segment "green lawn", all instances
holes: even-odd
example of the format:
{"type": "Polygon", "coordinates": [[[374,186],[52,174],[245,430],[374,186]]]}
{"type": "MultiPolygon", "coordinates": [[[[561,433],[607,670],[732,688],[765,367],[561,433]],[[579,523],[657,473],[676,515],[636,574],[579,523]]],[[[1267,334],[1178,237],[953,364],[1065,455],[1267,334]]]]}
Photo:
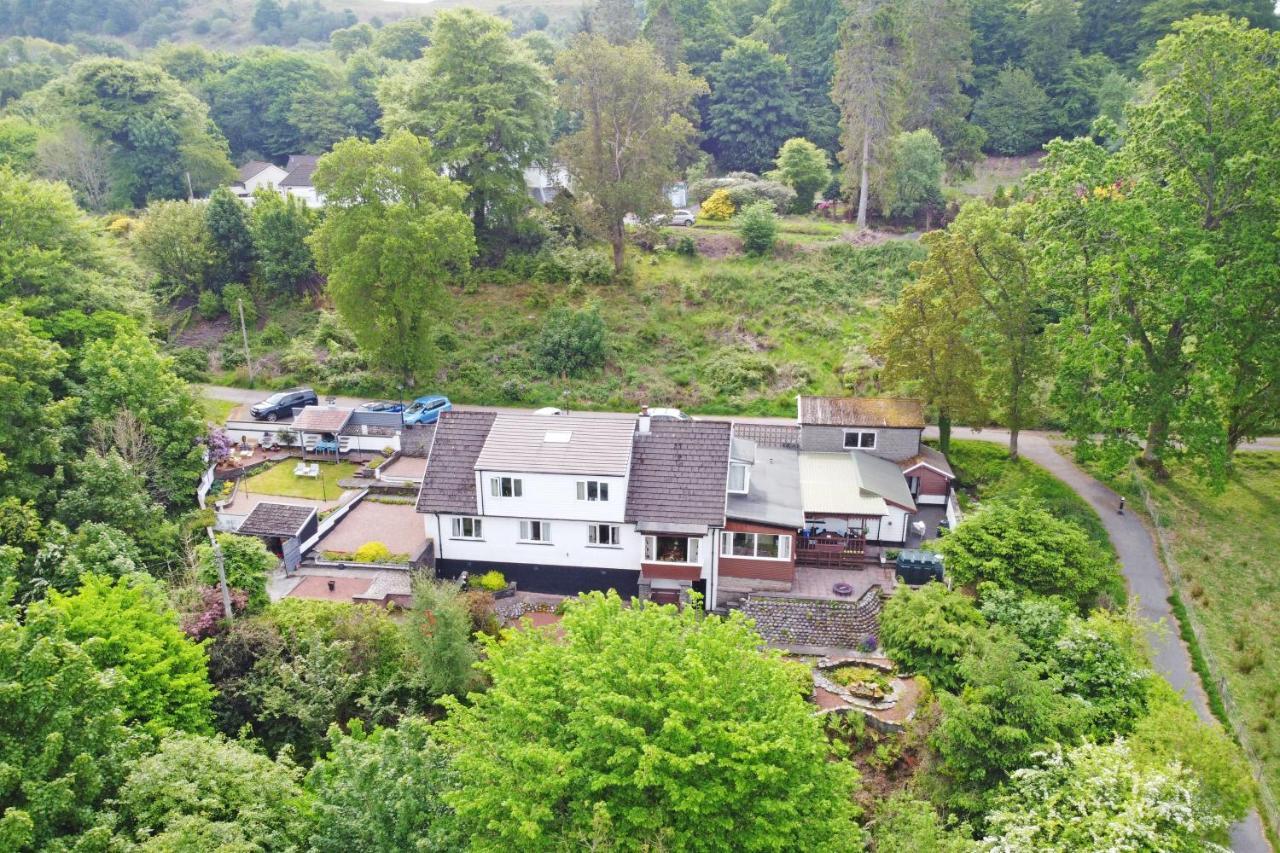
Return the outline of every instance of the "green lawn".
{"type": "Polygon", "coordinates": [[[1025,495],[1035,497],[1055,517],[1073,522],[1082,528],[1099,549],[1112,557],[1114,570],[1108,589],[1109,594],[1117,603],[1127,599],[1126,589],[1113,546],[1097,513],[1067,485],[1039,466],[1025,459],[1010,463],[1006,445],[981,441],[953,440],[948,458],[956,475],[959,501],[963,510],[977,501],[1012,499],[1025,495]]]}
{"type": "Polygon", "coordinates": [[[350,462],[330,463],[319,463],[321,476],[315,479],[295,476],[293,472],[297,460],[290,459],[267,468],[244,481],[241,487],[251,494],[283,496],[321,500],[335,500],[343,492],[338,481],[352,477],[359,466],[350,462]]]}
{"type": "Polygon", "coordinates": [[[1217,492],[1185,469],[1174,468],[1172,480],[1161,484],[1145,479],[1157,509],[1158,519],[1182,578],[1180,595],[1203,629],[1203,638],[1216,667],[1216,676],[1225,678],[1238,720],[1247,728],[1243,740],[1258,756],[1271,791],[1280,793],[1280,572],[1277,568],[1280,547],[1280,453],[1241,453],[1236,457],[1235,470],[1223,490],[1217,492]]]}
{"type": "Polygon", "coordinates": [[[232,401],[216,399],[202,396],[198,398],[205,418],[211,424],[220,425],[224,424],[232,411],[238,405],[232,401]]]}

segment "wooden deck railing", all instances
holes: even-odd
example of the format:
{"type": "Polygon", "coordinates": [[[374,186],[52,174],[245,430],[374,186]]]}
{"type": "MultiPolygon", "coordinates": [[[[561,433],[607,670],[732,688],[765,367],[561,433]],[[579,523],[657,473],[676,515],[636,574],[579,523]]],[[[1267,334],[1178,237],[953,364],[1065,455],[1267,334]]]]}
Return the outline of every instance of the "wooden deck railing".
{"type": "Polygon", "coordinates": [[[864,537],[856,536],[845,537],[797,538],[796,561],[798,565],[821,567],[847,567],[865,564],[871,556],[864,537]]]}

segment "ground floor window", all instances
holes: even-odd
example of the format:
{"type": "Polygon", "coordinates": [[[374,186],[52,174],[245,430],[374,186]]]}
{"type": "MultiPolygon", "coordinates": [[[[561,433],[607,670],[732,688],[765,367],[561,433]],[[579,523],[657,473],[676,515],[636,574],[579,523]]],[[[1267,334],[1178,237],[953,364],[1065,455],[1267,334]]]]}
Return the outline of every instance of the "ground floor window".
{"type": "Polygon", "coordinates": [[[591,524],[588,528],[588,543],[593,545],[608,546],[620,546],[620,529],[618,525],[600,524],[591,524]]]}
{"type": "Polygon", "coordinates": [[[700,551],[701,539],[694,537],[660,536],[646,536],[644,559],[649,562],[660,562],[700,564],[700,551]]]}
{"type": "Polygon", "coordinates": [[[549,522],[532,520],[521,520],[520,525],[519,539],[526,542],[551,543],[551,526],[549,522]]]}
{"type": "Polygon", "coordinates": [[[791,536],[759,533],[724,531],[722,535],[722,552],[725,556],[767,559],[789,559],[791,555],[791,536]]]}
{"type": "Polygon", "coordinates": [[[452,538],[467,539],[482,539],[482,519],[473,517],[461,517],[452,519],[452,538]]]}

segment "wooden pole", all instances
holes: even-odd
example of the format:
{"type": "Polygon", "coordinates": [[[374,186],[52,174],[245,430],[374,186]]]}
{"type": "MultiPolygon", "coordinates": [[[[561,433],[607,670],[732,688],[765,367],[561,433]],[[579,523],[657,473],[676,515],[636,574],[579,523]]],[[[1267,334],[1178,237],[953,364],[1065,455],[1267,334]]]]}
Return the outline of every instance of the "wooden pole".
{"type": "Polygon", "coordinates": [[[225,564],[222,550],[211,527],[206,527],[215,558],[225,618],[229,620],[233,619],[232,607],[226,575],[225,564]]]}

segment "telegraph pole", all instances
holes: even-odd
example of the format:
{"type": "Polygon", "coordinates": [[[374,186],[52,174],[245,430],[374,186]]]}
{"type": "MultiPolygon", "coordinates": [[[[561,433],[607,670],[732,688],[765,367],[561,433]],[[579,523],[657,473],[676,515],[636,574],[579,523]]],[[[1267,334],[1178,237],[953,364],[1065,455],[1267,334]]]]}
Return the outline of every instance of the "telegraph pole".
{"type": "Polygon", "coordinates": [[[223,606],[225,618],[230,621],[233,617],[231,600],[227,580],[223,553],[211,527],[206,527],[213,551],[216,563],[223,606]]]}
{"type": "Polygon", "coordinates": [[[242,300],[238,298],[237,303],[240,323],[248,373],[249,385],[253,386],[253,369],[251,360],[242,300]]]}

